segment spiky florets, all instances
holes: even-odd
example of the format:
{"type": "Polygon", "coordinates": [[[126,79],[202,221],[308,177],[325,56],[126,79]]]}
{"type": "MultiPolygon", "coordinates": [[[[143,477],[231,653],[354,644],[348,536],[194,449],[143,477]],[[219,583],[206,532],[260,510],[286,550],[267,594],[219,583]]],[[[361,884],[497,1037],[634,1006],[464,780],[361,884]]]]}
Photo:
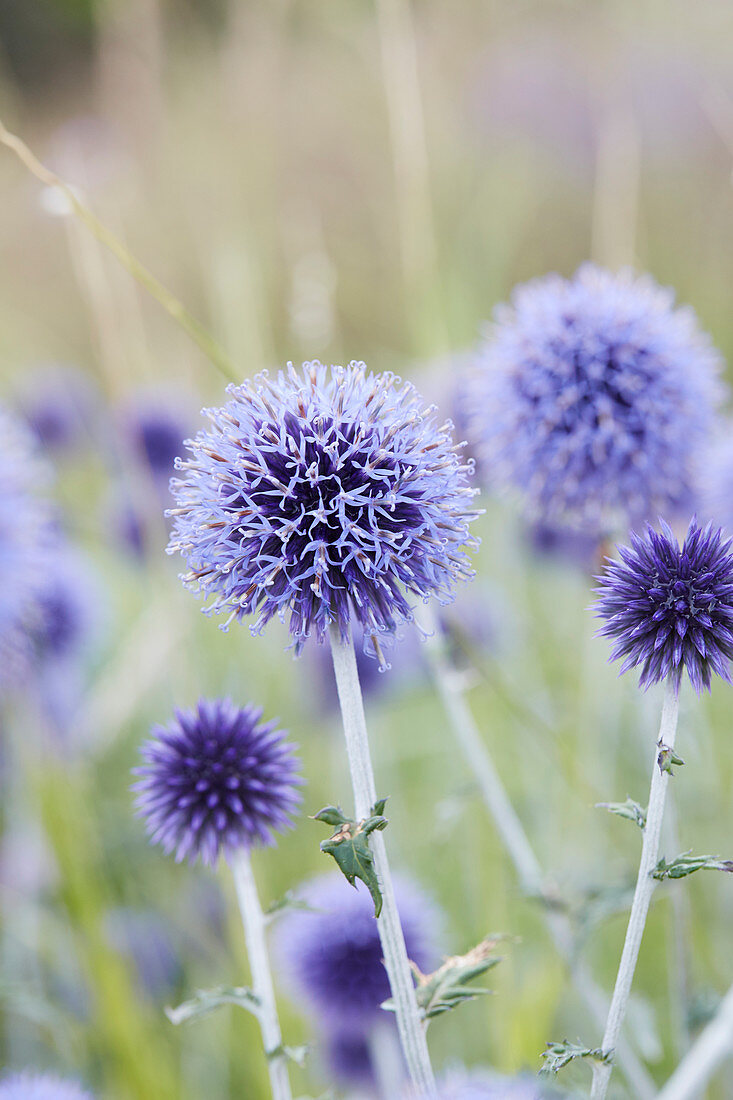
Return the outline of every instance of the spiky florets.
{"type": "Polygon", "coordinates": [[[28,668],[32,654],[31,633],[39,618],[39,598],[48,562],[48,547],[51,528],[51,517],[46,503],[38,494],[38,483],[44,480],[46,472],[33,450],[28,434],[10,413],[0,406],[0,578],[0,693],[4,686],[16,682],[28,668]]]}
{"type": "Polygon", "coordinates": [[[596,613],[606,621],[599,634],[617,640],[610,659],[625,658],[620,672],[641,665],[640,684],[643,688],[667,678],[678,687],[685,668],[696,692],[709,688],[712,672],[731,682],[730,662],[733,658],[733,544],[724,538],[721,530],[710,525],[702,530],[693,519],[681,548],[668,525],[662,522],[660,533],[648,526],[643,536],[631,533],[631,547],[619,547],[621,561],[610,561],[597,589],[596,613]]]}
{"type": "Polygon", "coordinates": [[[207,611],[229,613],[229,619],[256,613],[255,634],[276,614],[286,620],[298,651],[311,633],[321,641],[330,625],[336,623],[344,639],[352,617],[363,626],[366,639],[376,648],[376,635],[393,633],[398,620],[412,618],[407,595],[450,600],[455,581],[472,576],[465,547],[476,543],[469,535],[473,491],[468,485],[471,463],[462,464],[447,424],[438,427],[433,408],[425,408],[414,388],[390,374],[370,375],[362,362],[328,368],[317,361],[279,373],[273,382],[263,373],[250,382],[227,388],[232,398],[222,409],[206,410],[212,426],[187,443],[193,457],[178,464],[185,476],[170,483],[178,506],[169,552],[181,552],[191,570],[183,579],[189,587],[213,597],[207,611]]]}
{"type": "Polygon", "coordinates": [[[602,534],[684,508],[690,500],[694,455],[710,427],[718,396],[718,356],[689,308],[674,308],[673,292],[659,287],[650,277],[614,274],[586,263],[569,281],[553,274],[516,288],[511,307],[500,307],[470,390],[472,432],[489,477],[520,489],[534,518],[554,524],[569,524],[602,534]]]}
{"type": "MultiPolygon", "coordinates": [[[[373,905],[366,891],[350,889],[338,872],[317,877],[304,886],[299,895],[315,912],[292,912],[283,918],[277,930],[276,949],[284,980],[292,987],[294,994],[326,1021],[341,1028],[367,1027],[383,1016],[380,1006],[390,993],[373,905]]],[[[397,904],[409,958],[424,971],[435,963],[438,915],[432,903],[413,883],[398,876],[395,883],[397,904]]]]}
{"type": "Polygon", "coordinates": [[[0,1100],[93,1100],[92,1094],[73,1081],[64,1080],[51,1075],[24,1072],[19,1074],[13,1074],[0,1081],[0,1100]]]}
{"type": "Polygon", "coordinates": [[[296,773],[299,761],[292,756],[295,746],[285,741],[275,722],[261,723],[262,710],[253,706],[238,708],[228,699],[209,701],[201,700],[195,711],[177,710],[169,727],[154,726],[152,738],[141,747],[145,764],[133,770],[142,777],[133,787],[139,815],[145,818],[152,841],[161,843],[166,853],[175,853],[176,860],[201,858],[204,863],[214,864],[222,851],[225,855],[244,847],[274,844],[273,833],[287,827],[300,798],[297,788],[301,782],[296,773]]]}

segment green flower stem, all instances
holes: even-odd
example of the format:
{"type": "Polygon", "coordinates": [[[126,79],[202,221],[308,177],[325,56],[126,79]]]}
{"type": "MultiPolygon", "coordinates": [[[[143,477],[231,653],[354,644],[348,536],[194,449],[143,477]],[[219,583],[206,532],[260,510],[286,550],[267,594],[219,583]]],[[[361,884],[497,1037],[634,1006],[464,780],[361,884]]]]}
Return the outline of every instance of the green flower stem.
{"type": "Polygon", "coordinates": [[[733,1051],[733,986],[731,986],[712,1021],[708,1024],[658,1095],[658,1100],[696,1100],[721,1062],[733,1051]]]}
{"type": "MultiPolygon", "coordinates": [[[[370,844],[383,898],[382,912],[378,920],[378,930],[393,999],[401,1044],[410,1077],[417,1090],[430,1098],[436,1095],[434,1078],[429,1056],[424,1025],[420,1017],[411,970],[397,908],[383,834],[378,831],[371,835],[370,844]]],[[[355,819],[366,819],[377,799],[362,697],[352,639],[342,642],[338,628],[332,627],[330,633],[331,648],[355,802],[355,819]]]]}
{"type": "MultiPolygon", "coordinates": [[[[651,874],[658,861],[662,823],[670,772],[660,766],[658,758],[661,747],[673,750],[678,720],[679,701],[676,687],[669,680],[666,686],[658,742],[655,748],[646,824],[643,833],[642,851],[636,886],[620,964],[602,1043],[603,1052],[611,1053],[616,1049],[627,1006],[651,898],[656,884],[651,874]]],[[[612,1063],[595,1063],[591,1100],[604,1100],[612,1071],[612,1063]]]]}
{"type": "MultiPolygon", "coordinates": [[[[480,733],[465,696],[464,677],[451,665],[442,642],[440,627],[431,609],[427,608],[421,613],[421,625],[427,634],[426,647],[433,679],[456,740],[479,786],[482,798],[507,852],[515,867],[523,892],[531,897],[545,897],[545,889],[542,869],[480,733]]],[[[546,906],[543,910],[548,928],[559,953],[568,963],[574,985],[599,1027],[603,1026],[608,1010],[607,997],[575,954],[573,930],[565,914],[546,906]]],[[[619,1065],[638,1100],[650,1100],[657,1094],[654,1082],[628,1042],[620,1038],[617,1047],[619,1065]]]]}
{"type": "Polygon", "coordinates": [[[243,924],[252,979],[252,989],[259,1002],[259,1019],[265,1052],[267,1057],[273,1100],[293,1100],[288,1074],[287,1057],[284,1052],[265,935],[266,922],[260,903],[248,849],[242,848],[229,859],[243,924]]]}

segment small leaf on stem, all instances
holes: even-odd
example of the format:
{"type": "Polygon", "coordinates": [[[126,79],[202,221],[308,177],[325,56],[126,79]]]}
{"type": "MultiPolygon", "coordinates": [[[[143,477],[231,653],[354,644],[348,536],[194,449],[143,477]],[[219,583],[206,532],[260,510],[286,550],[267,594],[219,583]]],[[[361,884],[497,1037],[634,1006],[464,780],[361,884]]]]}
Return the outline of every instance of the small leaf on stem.
{"type": "Polygon", "coordinates": [[[699,870],[707,869],[733,873],[733,861],[727,860],[722,860],[718,857],[707,855],[694,856],[689,852],[676,857],[669,864],[663,856],[659,861],[652,872],[652,877],[661,881],[667,878],[678,879],[685,877],[699,870]]]}
{"type": "Polygon", "coordinates": [[[658,752],[657,763],[661,773],[667,773],[674,776],[673,766],[684,766],[684,760],[676,754],[674,750],[670,748],[660,740],[658,743],[659,754],[658,752]]]}
{"type": "MultiPolygon", "coordinates": [[[[469,988],[467,984],[501,962],[501,957],[492,954],[497,944],[504,936],[493,936],[485,939],[465,955],[446,958],[439,969],[425,976],[413,963],[413,972],[416,978],[416,998],[425,1019],[429,1020],[455,1008],[462,1003],[493,992],[488,989],[473,986],[469,988]]],[[[384,1009],[394,1011],[392,999],[381,1004],[384,1009]]]]}
{"type": "Polygon", "coordinates": [[[612,1052],[605,1053],[599,1048],[589,1048],[564,1040],[560,1042],[547,1042],[547,1049],[541,1054],[545,1061],[539,1072],[543,1076],[554,1075],[571,1062],[577,1059],[591,1059],[598,1062],[609,1064],[612,1060],[612,1052]]]}
{"type": "Polygon", "coordinates": [[[174,1025],[178,1025],[200,1017],[227,1005],[238,1005],[258,1017],[260,1010],[260,1000],[248,987],[232,987],[221,986],[208,990],[197,990],[193,997],[174,1008],[166,1007],[165,1014],[174,1025]]]}
{"type": "Polygon", "coordinates": [[[611,813],[634,822],[642,829],[646,826],[646,810],[638,803],[627,796],[626,801],[622,803],[616,802],[601,802],[596,804],[596,808],[605,808],[611,813]]]}
{"type": "Polygon", "coordinates": [[[373,831],[385,829],[389,821],[382,815],[387,799],[381,799],[375,803],[369,817],[359,822],[346,818],[338,807],[328,806],[314,816],[314,820],[324,821],[336,827],[334,834],[320,845],[321,851],[332,856],[349,883],[354,886],[357,878],[364,882],[374,901],[375,917],[379,917],[382,907],[382,897],[372,853],[369,847],[369,837],[373,831]]]}

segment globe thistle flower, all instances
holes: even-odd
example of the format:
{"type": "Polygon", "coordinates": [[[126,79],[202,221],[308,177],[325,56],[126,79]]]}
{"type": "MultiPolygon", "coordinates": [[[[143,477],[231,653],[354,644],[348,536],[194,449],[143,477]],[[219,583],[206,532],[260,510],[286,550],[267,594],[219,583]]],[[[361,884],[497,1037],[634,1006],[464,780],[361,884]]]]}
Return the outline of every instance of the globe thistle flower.
{"type": "Polygon", "coordinates": [[[44,480],[45,470],[36,458],[25,430],[6,409],[0,406],[0,577],[0,689],[17,681],[29,667],[32,653],[30,633],[39,616],[38,600],[46,566],[49,534],[51,528],[50,515],[46,504],[37,493],[38,484],[44,480]]]}
{"type": "Polygon", "coordinates": [[[290,826],[290,816],[299,802],[297,767],[299,762],[293,755],[294,745],[288,743],[274,721],[261,723],[262,709],[249,705],[241,709],[225,698],[211,701],[201,700],[195,711],[177,710],[169,726],[156,726],[141,751],[145,764],[133,770],[142,777],[133,786],[139,816],[144,817],[151,840],[161,844],[167,854],[174,853],[177,861],[200,857],[205,864],[214,865],[221,853],[227,856],[242,848],[275,844],[273,834],[290,826]]]}
{"type": "Polygon", "coordinates": [[[93,436],[99,410],[99,396],[89,376],[77,367],[60,363],[44,364],[24,374],[22,389],[18,395],[18,402],[22,415],[41,446],[56,457],[68,454],[90,442],[93,436]]]}
{"type": "Polygon", "coordinates": [[[11,1074],[0,1081],[0,1100],[93,1100],[92,1094],[75,1082],[61,1079],[53,1075],[24,1072],[19,1074],[11,1074]]]}
{"type": "MultiPolygon", "coordinates": [[[[366,891],[348,889],[338,872],[313,878],[299,892],[299,896],[315,911],[297,911],[287,914],[278,925],[275,947],[283,977],[294,995],[309,1009],[317,1011],[324,1021],[341,1029],[364,1029],[383,1017],[382,1002],[391,995],[373,907],[366,891]]],[[[395,875],[395,894],[409,958],[425,971],[429,971],[435,961],[439,916],[429,898],[410,880],[395,875]]]]}
{"type": "Polygon", "coordinates": [[[168,481],[173,472],[175,459],[182,454],[189,418],[179,398],[173,393],[153,391],[137,394],[122,410],[123,433],[135,456],[148,468],[153,479],[159,486],[167,488],[168,481]]]}
{"type": "Polygon", "coordinates": [[[359,1029],[336,1028],[328,1033],[325,1043],[325,1060],[329,1075],[337,1085],[371,1089],[375,1086],[376,1079],[368,1042],[364,1031],[359,1029]]]}
{"type": "Polygon", "coordinates": [[[521,490],[532,518],[554,525],[571,526],[603,535],[662,514],[677,514],[691,502],[694,457],[710,428],[719,396],[717,355],[689,308],[674,308],[672,291],[662,289],[648,277],[635,278],[627,272],[616,275],[586,263],[569,281],[553,274],[515,289],[511,307],[499,308],[472,384],[473,410],[471,429],[490,477],[521,490]]]}
{"type": "Polygon", "coordinates": [[[598,634],[615,639],[611,660],[624,658],[621,672],[640,666],[640,686],[645,687],[665,679],[678,688],[685,669],[696,692],[710,688],[712,672],[731,682],[730,662],[733,657],[733,544],[723,536],[721,529],[709,525],[704,529],[692,520],[681,548],[668,525],[662,521],[659,533],[648,525],[643,535],[631,534],[629,547],[619,547],[621,561],[610,561],[601,578],[596,606],[597,615],[606,620],[598,634]]]}
{"type": "Polygon", "coordinates": [[[100,585],[90,562],[76,548],[55,540],[50,549],[48,565],[39,591],[37,620],[32,633],[37,658],[44,662],[64,660],[77,655],[94,635],[100,620],[100,606],[103,601],[100,585]]]}
{"type": "Polygon", "coordinates": [[[207,612],[228,613],[228,621],[255,613],[252,631],[257,634],[274,615],[287,620],[297,653],[312,633],[320,642],[334,623],[345,642],[352,618],[362,626],[371,653],[379,652],[377,635],[393,635],[398,620],[411,620],[410,595],[450,600],[455,581],[472,576],[465,547],[476,545],[469,532],[473,491],[468,485],[471,463],[462,464],[447,425],[438,426],[433,407],[425,408],[414,388],[389,374],[369,375],[363,362],[329,368],[316,361],[297,370],[291,365],[272,382],[264,373],[240,386],[229,386],[230,401],[221,409],[205,410],[212,426],[187,444],[193,457],[178,465],[185,476],[170,483],[178,506],[169,552],[181,552],[191,569],[183,578],[188,587],[212,597],[207,612]]]}

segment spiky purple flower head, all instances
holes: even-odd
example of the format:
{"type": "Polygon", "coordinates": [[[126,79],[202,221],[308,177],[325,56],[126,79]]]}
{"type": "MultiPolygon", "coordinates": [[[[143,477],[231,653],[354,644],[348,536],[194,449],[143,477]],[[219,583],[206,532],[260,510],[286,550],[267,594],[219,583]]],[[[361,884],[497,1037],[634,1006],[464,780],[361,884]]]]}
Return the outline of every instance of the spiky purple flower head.
{"type": "Polygon", "coordinates": [[[660,532],[648,525],[642,536],[632,532],[629,546],[619,548],[621,561],[608,560],[608,565],[600,580],[595,608],[598,616],[606,620],[598,634],[616,639],[611,660],[624,658],[621,673],[640,665],[640,684],[643,688],[667,678],[678,687],[685,669],[696,692],[710,688],[712,672],[731,682],[730,662],[733,658],[733,542],[724,538],[721,529],[709,525],[703,529],[692,520],[681,548],[669,526],[662,521],[660,532]]]}
{"type": "Polygon", "coordinates": [[[587,263],[569,280],[553,274],[516,288],[510,307],[499,307],[472,384],[471,430],[490,476],[523,492],[531,517],[555,525],[573,525],[593,533],[606,534],[662,514],[677,514],[691,499],[694,457],[710,428],[719,395],[717,354],[689,308],[674,308],[673,291],[661,288],[649,277],[635,277],[629,272],[614,274],[587,263]]]}
{"type": "Polygon", "coordinates": [[[195,710],[177,710],[169,726],[154,726],[151,737],[141,749],[145,764],[133,770],[140,778],[133,786],[139,816],[144,817],[151,840],[161,844],[167,853],[175,853],[176,860],[201,858],[205,864],[213,865],[221,854],[227,855],[240,848],[275,844],[273,833],[286,829],[300,800],[297,770],[299,762],[293,755],[294,745],[288,742],[274,721],[261,722],[263,710],[252,705],[237,707],[228,698],[210,701],[200,700],[195,710]]]}
{"type": "Polygon", "coordinates": [[[19,1074],[12,1074],[0,1081],[0,1100],[93,1100],[92,1094],[75,1082],[62,1079],[52,1075],[24,1072],[19,1074]]]}
{"type": "MultiPolygon", "coordinates": [[[[364,1028],[383,1016],[380,1004],[391,995],[373,908],[367,891],[350,889],[338,873],[328,873],[310,880],[297,894],[315,911],[294,911],[284,916],[277,930],[275,948],[283,976],[297,998],[334,1026],[364,1028]]],[[[437,910],[424,892],[408,879],[396,875],[395,882],[396,900],[409,958],[423,970],[429,970],[436,960],[439,917],[437,910]]]]}
{"type": "Polygon", "coordinates": [[[297,653],[311,633],[321,642],[330,624],[336,624],[345,640],[351,619],[360,623],[372,652],[378,649],[377,634],[393,634],[398,620],[412,619],[408,595],[450,600],[455,582],[472,575],[465,547],[476,545],[469,534],[474,490],[468,486],[471,463],[462,464],[447,423],[439,427],[433,407],[426,408],[414,388],[390,374],[370,375],[363,363],[329,367],[315,361],[268,378],[266,373],[228,390],[231,400],[221,409],[205,410],[212,426],[187,443],[193,457],[178,464],[185,476],[170,483],[178,506],[169,552],[180,551],[191,569],[183,578],[188,587],[212,597],[207,612],[228,613],[230,619],[256,614],[252,631],[257,634],[275,614],[288,623],[297,653]]]}
{"type": "Polygon", "coordinates": [[[32,651],[31,632],[38,621],[39,611],[38,601],[46,567],[51,518],[47,504],[38,494],[38,487],[45,477],[44,467],[38,460],[25,429],[4,407],[0,406],[0,689],[16,681],[29,666],[32,651]]]}

